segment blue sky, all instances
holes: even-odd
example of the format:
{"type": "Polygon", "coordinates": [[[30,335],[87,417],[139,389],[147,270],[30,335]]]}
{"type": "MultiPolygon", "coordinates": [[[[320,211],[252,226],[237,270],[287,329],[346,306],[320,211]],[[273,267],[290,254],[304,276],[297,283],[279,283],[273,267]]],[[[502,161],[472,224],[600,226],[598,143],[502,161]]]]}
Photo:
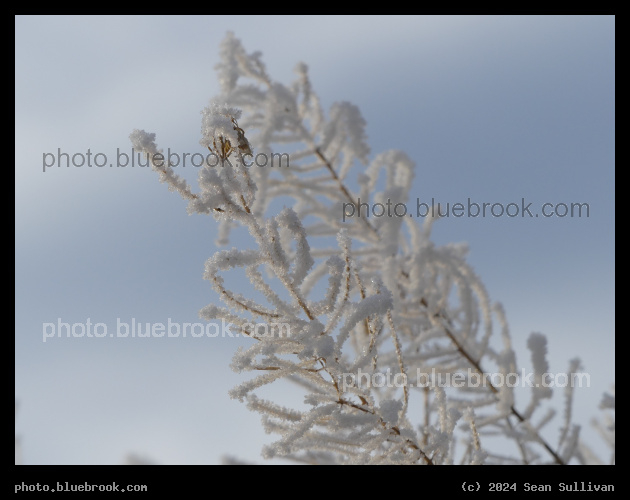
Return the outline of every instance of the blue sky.
{"type": "Polygon", "coordinates": [[[42,339],[43,323],[103,323],[115,330],[117,322],[196,322],[198,309],[217,300],[208,283],[202,280],[203,264],[215,251],[216,224],[208,217],[186,215],[185,203],[145,169],[41,168],[44,153],[102,153],[113,159],[117,151],[130,152],[129,134],[135,127],[156,133],[158,146],[186,152],[199,148],[201,110],[219,90],[215,72],[219,43],[232,30],[249,51],[261,51],[271,77],[289,84],[296,62],[307,62],[313,86],[326,110],[335,101],[350,100],[362,110],[373,155],[388,149],[403,149],[417,164],[411,197],[446,202],[532,203],[532,212],[544,203],[589,203],[589,218],[446,218],[434,224],[433,237],[438,244],[466,241],[470,246],[469,261],[493,298],[505,306],[520,366],[529,367],[526,337],[534,330],[548,335],[551,371],[565,371],[571,358],[579,356],[592,384],[576,393],[576,420],[585,425],[584,435],[595,439],[587,425],[603,392],[614,382],[614,45],[615,25],[613,16],[423,16],[419,17],[185,16],[118,17],[18,16],[16,20],[15,173],[16,226],[15,323],[16,398],[19,402],[16,424],[26,464],[120,464],[128,451],[148,456],[159,463],[217,463],[224,453],[260,463],[259,449],[271,439],[260,430],[259,417],[228,397],[227,390],[243,379],[229,370],[231,355],[244,339],[42,339]]]}

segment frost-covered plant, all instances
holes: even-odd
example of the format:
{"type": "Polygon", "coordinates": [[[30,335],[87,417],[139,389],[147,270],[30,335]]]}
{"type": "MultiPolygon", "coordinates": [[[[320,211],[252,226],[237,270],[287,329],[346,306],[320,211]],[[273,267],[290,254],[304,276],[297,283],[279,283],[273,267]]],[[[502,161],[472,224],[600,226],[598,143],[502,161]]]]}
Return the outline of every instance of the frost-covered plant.
{"type": "MultiPolygon", "coordinates": [[[[502,306],[491,303],[483,284],[466,262],[466,245],[436,246],[431,240],[432,217],[419,226],[414,218],[354,216],[358,203],[407,204],[414,174],[414,162],[402,151],[386,151],[370,160],[363,119],[357,107],[347,102],[335,103],[326,116],[309,81],[306,64],[296,66],[297,80],[290,87],[271,80],[259,53],[248,54],[231,32],[221,44],[221,61],[217,66],[222,93],[202,112],[202,144],[219,160],[216,166],[205,165],[199,172],[199,191],[195,192],[162,161],[152,161],[158,151],[154,135],[136,129],[130,136],[134,148],[147,154],[160,179],[189,202],[188,213],[211,214],[219,223],[219,244],[228,244],[232,228],[245,228],[254,241],[252,247],[219,251],[206,262],[205,273],[224,305],[209,304],[200,311],[202,319],[229,321],[252,339],[249,347],[234,354],[233,368],[240,372],[255,372],[256,376],[230,391],[232,395],[262,414],[264,429],[281,437],[263,450],[263,455],[319,464],[400,464],[569,463],[573,458],[586,459],[579,449],[579,427],[571,423],[572,390],[566,389],[565,418],[555,445],[544,438],[540,430],[553,418],[553,410],[539,417],[542,402],[551,397],[551,388],[534,387],[527,407],[516,409],[513,384],[494,384],[487,374],[515,375],[517,364],[502,306]],[[303,387],[305,398],[289,409],[259,395],[263,387],[285,379],[303,387]],[[245,272],[252,286],[249,296],[230,289],[228,276],[238,271],[245,272]],[[492,450],[498,439],[512,442],[513,454],[492,450]],[[435,383],[435,376],[459,378],[459,387],[435,383]]],[[[528,341],[536,381],[548,371],[545,336],[534,332],[528,341]]],[[[572,360],[568,371],[579,371],[579,360],[572,360]]]]}
{"type": "Polygon", "coordinates": [[[595,427],[601,437],[612,451],[610,456],[608,462],[604,462],[600,457],[595,454],[589,446],[580,441],[577,457],[581,463],[596,464],[603,464],[607,463],[611,465],[615,463],[615,420],[614,416],[615,404],[614,385],[612,389],[612,395],[605,392],[599,407],[604,411],[603,420],[595,418],[592,421],[593,426],[595,427]]]}

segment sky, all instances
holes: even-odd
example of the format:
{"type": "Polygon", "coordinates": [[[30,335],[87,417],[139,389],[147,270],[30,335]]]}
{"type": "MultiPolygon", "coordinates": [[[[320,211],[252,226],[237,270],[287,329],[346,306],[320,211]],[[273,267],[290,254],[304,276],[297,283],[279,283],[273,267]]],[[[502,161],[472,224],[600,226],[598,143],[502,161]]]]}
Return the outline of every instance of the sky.
{"type": "MultiPolygon", "coordinates": [[[[363,112],[372,157],[388,149],[403,149],[417,165],[410,198],[437,202],[525,204],[536,214],[544,204],[588,203],[588,217],[445,217],[434,224],[435,243],[468,242],[469,261],[493,300],[504,304],[519,365],[531,368],[526,343],[531,331],[547,334],[551,372],[565,371],[571,358],[580,357],[591,387],[576,390],[575,419],[592,448],[604,451],[589,424],[605,391],[611,391],[615,373],[614,188],[614,16],[16,16],[15,23],[15,363],[16,431],[24,464],[119,464],[131,453],[161,464],[214,464],[227,455],[261,464],[260,448],[273,439],[261,430],[259,416],[228,396],[228,389],[246,379],[230,370],[231,355],[248,341],[234,338],[47,338],[43,332],[60,332],[67,325],[103,323],[110,333],[138,323],[197,323],[199,309],[218,300],[202,276],[204,263],[215,251],[216,225],[212,218],[186,214],[186,203],[159,182],[154,172],[139,168],[44,167],[44,163],[89,152],[113,158],[130,151],[129,134],[136,128],[156,133],[159,146],[181,151],[199,149],[201,109],[220,91],[215,71],[220,43],[228,31],[234,32],[248,52],[261,51],[271,78],[289,85],[297,62],[305,62],[325,111],[336,101],[351,101],[363,112]]],[[[192,182],[197,174],[192,169],[182,174],[192,182]]],[[[292,395],[277,391],[279,400],[292,395]]]]}

